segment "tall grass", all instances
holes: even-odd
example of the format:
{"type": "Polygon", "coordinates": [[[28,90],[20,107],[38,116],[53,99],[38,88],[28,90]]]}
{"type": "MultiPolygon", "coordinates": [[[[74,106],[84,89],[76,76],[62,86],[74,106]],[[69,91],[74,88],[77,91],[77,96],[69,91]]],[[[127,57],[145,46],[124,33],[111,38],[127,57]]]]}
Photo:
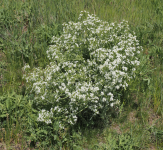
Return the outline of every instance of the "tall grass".
{"type": "MultiPolygon", "coordinates": [[[[162,149],[163,133],[162,119],[163,107],[163,95],[162,84],[163,80],[162,76],[163,52],[163,2],[160,0],[85,0],[36,0],[1,0],[0,3],[0,95],[0,117],[1,121],[0,128],[0,140],[3,148],[8,147],[17,148],[20,144],[22,149],[24,149],[22,142],[26,147],[44,145],[40,148],[47,148],[46,142],[50,139],[46,138],[48,134],[54,135],[57,142],[56,145],[63,149],[82,149],[86,148],[95,149],[109,149],[109,143],[111,142],[119,149],[125,149],[127,145],[131,145],[133,149],[150,149],[154,147],[158,149],[162,149]],[[45,68],[49,63],[46,53],[52,36],[58,36],[62,34],[62,23],[72,21],[76,22],[78,18],[79,13],[84,10],[88,11],[91,14],[95,14],[102,20],[110,22],[119,22],[124,19],[128,21],[131,29],[135,32],[140,44],[144,50],[141,54],[141,59],[145,65],[138,69],[136,79],[131,82],[127,91],[122,91],[121,98],[124,102],[124,106],[120,114],[113,114],[110,120],[110,125],[102,129],[97,128],[91,129],[82,126],[77,127],[78,133],[75,128],[70,128],[64,131],[60,131],[56,126],[51,133],[47,133],[46,129],[41,131],[37,128],[37,124],[32,122],[35,116],[36,111],[29,100],[34,97],[25,95],[25,82],[22,78],[24,72],[21,70],[25,63],[29,63],[31,67],[41,67],[45,68]],[[19,138],[23,136],[24,141],[20,142],[19,138]],[[127,143],[129,138],[134,143],[127,143]],[[119,142],[123,141],[124,145],[119,142]]],[[[57,148],[51,144],[48,148],[52,147],[57,148]]]]}

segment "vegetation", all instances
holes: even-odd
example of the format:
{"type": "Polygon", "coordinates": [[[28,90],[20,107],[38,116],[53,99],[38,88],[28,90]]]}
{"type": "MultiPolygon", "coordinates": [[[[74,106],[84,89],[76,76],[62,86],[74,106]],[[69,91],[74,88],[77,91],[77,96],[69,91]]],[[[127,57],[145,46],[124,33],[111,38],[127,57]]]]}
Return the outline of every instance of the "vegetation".
{"type": "MultiPolygon", "coordinates": [[[[0,149],[56,149],[69,150],[73,149],[77,150],[90,149],[108,150],[117,149],[162,149],[163,145],[163,132],[162,117],[163,113],[162,70],[163,54],[162,50],[163,42],[163,2],[160,0],[153,0],[149,1],[143,0],[71,0],[71,2],[67,0],[42,0],[38,1],[30,0],[2,0],[0,3],[0,149]],[[135,66],[131,63],[124,66],[120,63],[116,66],[121,72],[123,67],[126,72],[135,78],[126,80],[129,86],[124,86],[126,77],[115,74],[116,78],[122,78],[122,85],[110,86],[110,91],[106,91],[104,87],[109,86],[101,72],[109,72],[109,68],[104,65],[107,59],[103,59],[95,55],[98,49],[105,54],[105,50],[114,50],[118,43],[127,40],[126,45],[119,45],[123,50],[120,54],[126,56],[126,47],[137,47],[135,51],[130,51],[129,61],[136,59],[141,64],[135,66]],[[94,35],[87,30],[92,25],[81,27],[85,28],[86,33],[80,31],[78,37],[74,31],[79,28],[70,25],[70,21],[75,23],[79,22],[80,13],[84,10],[95,15],[102,21],[106,21],[106,27],[116,24],[112,31],[106,31],[107,35],[102,36],[103,28],[94,35]],[[93,92],[100,100],[96,108],[95,102],[91,98],[91,91],[85,92],[82,89],[86,90],[86,83],[91,80],[91,86],[97,86],[99,90],[93,92]],[[70,106],[70,101],[73,97],[69,96],[69,92],[64,92],[65,88],[72,92],[79,92],[78,98],[70,106]],[[112,93],[119,101],[119,105],[115,105],[110,103],[106,106],[105,101],[110,102],[112,93]],[[128,20],[129,30],[120,30],[122,26],[115,26],[122,24],[123,20],[128,20]],[[116,35],[114,40],[103,44],[97,41],[103,40],[114,35],[116,35]],[[63,69],[55,71],[50,80],[50,71],[60,65],[63,69]],[[41,93],[39,92],[38,87],[34,86],[47,81],[49,86],[40,86],[41,93]],[[79,96],[83,91],[88,100],[84,103],[79,96]],[[73,62],[74,58],[80,61],[77,69],[73,62]],[[39,112],[50,112],[52,109],[53,117],[47,115],[39,112]],[[68,33],[77,37],[74,42],[72,38],[66,36],[68,33]],[[45,102],[43,96],[46,89],[48,94],[45,102]],[[68,86],[67,82],[73,77],[72,81],[72,85],[68,86]],[[77,71],[73,76],[65,74],[67,72],[71,73],[77,71]],[[53,58],[54,49],[56,44],[56,51],[55,58],[53,58]],[[131,38],[137,40],[130,45],[131,38]],[[65,109],[68,110],[68,120],[66,117],[65,109]],[[91,42],[91,37],[94,38],[95,42],[91,42]],[[51,82],[56,81],[55,87],[51,82]],[[79,111],[74,110],[79,106],[79,111]],[[77,87],[81,87],[79,91],[77,91],[77,87]],[[95,65],[90,65],[92,61],[95,65]],[[84,65],[89,66],[84,69],[84,65]],[[82,39],[87,38],[86,42],[82,39]],[[80,45],[75,47],[76,43],[80,45]],[[129,36],[129,33],[134,36],[129,36]]],[[[114,61],[118,56],[118,52],[113,55],[114,61]]],[[[97,30],[99,24],[95,22],[97,26],[95,26],[97,30]]],[[[113,63],[110,60],[106,63],[113,63]]],[[[110,84],[114,85],[112,81],[110,84]]]]}

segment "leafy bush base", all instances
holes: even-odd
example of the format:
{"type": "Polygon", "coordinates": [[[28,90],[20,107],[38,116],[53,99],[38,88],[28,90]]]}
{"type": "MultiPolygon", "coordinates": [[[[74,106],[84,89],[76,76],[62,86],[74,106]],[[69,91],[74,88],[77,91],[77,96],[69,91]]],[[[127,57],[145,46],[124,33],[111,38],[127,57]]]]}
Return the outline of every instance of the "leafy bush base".
{"type": "Polygon", "coordinates": [[[63,23],[63,34],[59,37],[52,37],[52,44],[47,51],[47,56],[51,62],[45,69],[39,68],[34,68],[32,72],[28,72],[30,66],[26,65],[23,69],[27,72],[24,77],[29,84],[27,86],[27,93],[34,93],[34,101],[40,111],[38,121],[42,121],[48,124],[56,120],[60,119],[60,127],[63,128],[67,125],[73,125],[77,122],[78,116],[86,108],[91,110],[95,116],[98,114],[100,109],[109,108],[114,106],[118,107],[120,103],[118,90],[128,86],[127,82],[134,77],[136,68],[140,63],[138,60],[138,55],[142,49],[137,40],[134,32],[131,32],[126,21],[124,21],[118,24],[105,22],[100,20],[94,15],[90,15],[88,12],[84,11],[79,16],[77,24],[73,22],[63,23]]]}

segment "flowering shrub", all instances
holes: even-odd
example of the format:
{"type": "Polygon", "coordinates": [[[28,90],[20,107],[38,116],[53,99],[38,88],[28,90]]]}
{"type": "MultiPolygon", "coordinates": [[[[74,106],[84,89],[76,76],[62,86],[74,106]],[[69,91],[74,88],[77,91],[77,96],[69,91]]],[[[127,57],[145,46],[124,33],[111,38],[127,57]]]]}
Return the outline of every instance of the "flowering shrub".
{"type": "MultiPolygon", "coordinates": [[[[83,111],[86,108],[91,110],[96,116],[104,106],[110,107],[119,106],[120,102],[118,98],[118,89],[125,88],[128,86],[127,82],[135,76],[135,67],[139,65],[138,56],[142,48],[136,39],[135,33],[130,31],[126,21],[119,23],[110,23],[99,20],[95,15],[91,15],[87,12],[83,11],[80,15],[77,23],[71,22],[63,24],[63,34],[59,37],[52,37],[52,44],[47,51],[47,55],[51,62],[45,69],[35,68],[32,73],[27,73],[23,76],[29,84],[26,88],[35,95],[34,100],[40,111],[38,121],[42,121],[47,123],[52,123],[53,120],[58,119],[60,120],[60,127],[64,128],[65,123],[72,124],[76,124],[78,113],[83,111]]],[[[24,66],[24,69],[28,69],[30,66],[24,66]]]]}

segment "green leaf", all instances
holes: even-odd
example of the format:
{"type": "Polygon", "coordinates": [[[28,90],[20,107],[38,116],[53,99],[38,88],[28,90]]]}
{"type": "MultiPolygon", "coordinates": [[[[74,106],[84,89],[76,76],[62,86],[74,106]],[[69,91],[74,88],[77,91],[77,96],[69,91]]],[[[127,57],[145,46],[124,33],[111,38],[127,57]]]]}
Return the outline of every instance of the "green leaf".
{"type": "Polygon", "coordinates": [[[53,136],[55,141],[56,140],[58,139],[58,136],[56,135],[53,136]]]}
{"type": "Polygon", "coordinates": [[[0,114],[0,118],[3,118],[8,116],[6,114],[2,114],[1,116],[0,114]]]}
{"type": "Polygon", "coordinates": [[[10,100],[11,99],[7,98],[6,103],[6,108],[8,109],[10,106],[10,100]]]}
{"type": "Polygon", "coordinates": [[[4,105],[0,103],[0,109],[2,112],[4,105]]]}

